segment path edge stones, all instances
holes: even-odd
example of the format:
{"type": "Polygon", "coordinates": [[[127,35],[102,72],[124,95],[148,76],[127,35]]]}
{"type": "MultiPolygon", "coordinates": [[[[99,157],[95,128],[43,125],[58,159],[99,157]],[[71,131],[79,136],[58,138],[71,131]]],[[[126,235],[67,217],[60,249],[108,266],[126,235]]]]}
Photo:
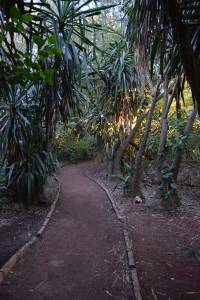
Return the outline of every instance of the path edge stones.
{"type": "Polygon", "coordinates": [[[86,173],[84,171],[84,175],[89,179],[98,185],[106,194],[109,200],[118,220],[122,223],[123,223],[123,234],[127,255],[129,272],[134,296],[134,300],[142,300],[142,297],[140,284],[135,262],[133,246],[130,237],[126,220],[125,216],[121,215],[118,208],[117,207],[115,201],[109,191],[99,180],[95,179],[86,173]]]}
{"type": "Polygon", "coordinates": [[[1,267],[0,272],[0,285],[5,279],[8,275],[13,269],[19,260],[25,256],[30,249],[39,239],[44,232],[51,218],[54,211],[55,211],[56,205],[59,199],[61,187],[61,185],[57,177],[55,175],[54,177],[55,179],[58,184],[58,189],[57,193],[48,213],[43,222],[42,225],[36,234],[27,242],[10,257],[5,264],[1,267]]]}

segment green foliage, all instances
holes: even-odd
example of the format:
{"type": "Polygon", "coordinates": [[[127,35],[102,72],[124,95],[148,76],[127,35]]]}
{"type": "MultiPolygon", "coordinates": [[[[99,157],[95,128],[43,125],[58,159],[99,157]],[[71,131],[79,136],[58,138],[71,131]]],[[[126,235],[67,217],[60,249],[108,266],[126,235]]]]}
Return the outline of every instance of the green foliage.
{"type": "Polygon", "coordinates": [[[130,190],[130,186],[131,178],[133,177],[134,173],[134,167],[133,165],[128,163],[124,161],[123,162],[125,175],[124,176],[122,175],[116,174],[118,175],[111,175],[111,179],[112,178],[118,182],[114,188],[114,191],[121,183],[121,187],[122,185],[124,195],[128,194],[128,193],[130,190]]]}
{"type": "Polygon", "coordinates": [[[174,192],[176,192],[177,186],[175,180],[174,182],[174,177],[173,168],[171,167],[166,167],[161,171],[162,177],[161,181],[158,181],[157,184],[161,192],[161,196],[164,202],[169,202],[174,196],[174,192]]]}
{"type": "Polygon", "coordinates": [[[183,147],[185,151],[184,154],[184,158],[185,160],[189,159],[196,160],[200,160],[199,149],[200,149],[199,132],[199,120],[196,120],[194,124],[192,132],[190,133],[188,137],[187,137],[183,134],[179,133],[183,133],[187,118],[187,115],[184,111],[182,114],[182,118],[178,119],[172,115],[169,119],[169,127],[167,143],[166,147],[168,156],[171,157],[176,153],[177,149],[183,147]]]}
{"type": "Polygon", "coordinates": [[[178,75],[180,79],[185,70],[186,74],[188,78],[187,70],[185,68],[185,64],[193,64],[194,70],[199,68],[199,50],[197,47],[200,39],[199,30],[199,19],[200,2],[195,0],[169,1],[153,1],[149,0],[145,1],[141,0],[133,1],[127,0],[129,1],[125,1],[124,8],[126,12],[128,21],[127,28],[127,37],[134,50],[137,49],[140,54],[139,63],[140,68],[146,61],[151,67],[151,77],[158,72],[163,75],[167,73],[169,78],[174,78],[178,75]],[[183,55],[183,48],[190,49],[191,53],[186,55],[183,55]],[[183,39],[181,39],[181,35],[185,32],[189,34],[183,39]],[[194,62],[189,62],[188,56],[194,58],[194,62]],[[162,18],[164,14],[166,18],[162,18]],[[179,47],[181,43],[183,47],[179,47]]]}
{"type": "Polygon", "coordinates": [[[108,48],[105,52],[103,56],[103,62],[98,70],[97,68],[97,73],[101,80],[103,80],[103,93],[101,93],[104,99],[104,103],[108,108],[110,112],[118,118],[120,113],[124,115],[129,114],[131,109],[136,108],[137,104],[134,94],[134,90],[136,86],[137,75],[134,66],[134,55],[130,52],[127,44],[122,40],[110,44],[108,48]]]}
{"type": "MultiPolygon", "coordinates": [[[[193,129],[189,136],[187,137],[183,134],[187,121],[188,115],[188,111],[187,113],[188,108],[186,106],[185,110],[182,110],[182,116],[179,120],[173,113],[173,107],[172,109],[172,113],[169,115],[168,120],[169,125],[167,137],[167,142],[165,148],[165,157],[167,160],[173,158],[176,152],[179,148],[183,148],[185,150],[184,155],[184,160],[190,159],[195,160],[200,160],[199,150],[200,148],[199,133],[200,126],[199,128],[199,120],[196,120],[194,124],[193,129]]],[[[160,124],[160,117],[156,112],[152,123],[151,130],[151,134],[148,139],[146,147],[146,152],[147,156],[150,155],[150,157],[155,158],[158,150],[158,146],[160,141],[160,133],[161,129],[160,124]]],[[[140,135],[144,132],[142,128],[140,135]]],[[[189,107],[190,109],[190,104],[189,107]]]]}
{"type": "MultiPolygon", "coordinates": [[[[171,158],[179,148],[189,149],[185,155],[199,161],[200,149],[197,139],[198,130],[187,140],[183,133],[188,117],[187,110],[180,101],[180,97],[184,101],[183,89],[186,83],[179,50],[173,37],[172,24],[168,15],[163,19],[166,6],[163,1],[157,1],[148,7],[149,1],[127,1],[128,37],[130,43],[126,42],[122,34],[115,36],[115,41],[101,52],[96,45],[98,37],[97,30],[102,29],[101,25],[96,23],[101,12],[112,5],[98,7],[98,1],[90,0],[78,1],[70,0],[36,1],[14,1],[9,5],[8,1],[2,0],[0,4],[0,132],[1,149],[0,158],[1,163],[0,176],[7,187],[13,189],[21,199],[32,199],[36,191],[40,191],[49,173],[55,169],[56,160],[51,156],[55,146],[59,159],[74,161],[93,157],[95,149],[94,144],[87,134],[92,135],[96,145],[110,156],[114,149],[129,133],[138,115],[146,109],[151,100],[150,87],[145,68],[150,67],[152,84],[155,84],[157,74],[168,75],[169,87],[177,79],[177,88],[174,98],[176,108],[169,113],[169,125],[166,158],[171,158]],[[59,121],[67,124],[66,129],[57,129],[59,121]],[[85,112],[83,125],[78,121],[83,111],[85,112]],[[74,116],[77,117],[74,123],[70,122],[74,116]],[[77,131],[76,125],[82,127],[77,131]]],[[[180,11],[192,41],[192,47],[198,60],[199,39],[198,18],[195,9],[191,10],[187,0],[182,3],[186,8],[180,11]]],[[[159,144],[160,122],[162,107],[159,107],[159,113],[154,116],[150,136],[146,148],[147,153],[155,157],[159,144]]],[[[162,181],[160,185],[163,199],[167,201],[176,189],[173,179],[173,170],[167,168],[162,171],[162,181]]],[[[124,162],[124,176],[118,177],[126,193],[130,187],[130,180],[134,173],[133,166],[124,162]]],[[[143,125],[136,137],[138,146],[144,131],[143,125]]],[[[133,157],[130,147],[124,157],[133,157]]],[[[100,32],[103,41],[105,32],[100,32]]],[[[159,88],[163,91],[163,81],[159,88]]]]}
{"type": "Polygon", "coordinates": [[[54,160],[51,153],[45,151],[45,140],[39,120],[36,120],[36,115],[39,116],[38,112],[39,104],[36,95],[36,91],[33,85],[22,86],[18,85],[14,86],[9,86],[1,95],[0,113],[1,127],[1,142],[2,163],[1,170],[4,174],[4,185],[6,188],[15,192],[15,198],[16,198],[22,201],[26,201],[33,199],[35,195],[42,191],[42,187],[51,171],[56,169],[55,168],[54,160]]]}
{"type": "Polygon", "coordinates": [[[93,144],[91,139],[87,136],[80,138],[71,131],[66,129],[67,130],[57,131],[56,136],[56,146],[55,146],[58,157],[58,159],[63,160],[68,160],[72,162],[76,162],[80,160],[89,159],[93,157],[95,152],[95,148],[93,144]]]}
{"type": "Polygon", "coordinates": [[[197,161],[199,162],[200,160],[200,147],[197,147],[193,149],[192,148],[191,155],[192,160],[197,161]]]}
{"type": "Polygon", "coordinates": [[[191,133],[188,138],[187,143],[185,146],[185,153],[184,158],[185,160],[190,159],[191,159],[197,162],[200,162],[200,142],[199,135],[200,125],[200,121],[197,119],[194,124],[193,129],[191,133]]]}
{"type": "Polygon", "coordinates": [[[173,137],[169,140],[168,141],[168,145],[167,145],[171,151],[172,154],[174,154],[178,148],[182,147],[183,146],[185,141],[187,138],[186,136],[182,135],[173,137]]]}
{"type": "MultiPolygon", "coordinates": [[[[0,27],[1,31],[0,38],[0,113],[1,167],[0,171],[5,172],[5,182],[8,189],[12,189],[18,198],[25,201],[34,197],[35,193],[41,190],[48,174],[55,169],[55,161],[52,156],[56,124],[58,120],[67,121],[72,114],[80,114],[85,99],[81,84],[82,61],[94,44],[86,36],[86,32],[94,29],[90,21],[93,16],[99,15],[101,11],[112,6],[97,6],[95,1],[68,1],[60,0],[48,1],[42,0],[38,2],[34,0],[30,3],[26,1],[10,2],[2,0],[0,4],[0,27]]],[[[84,139],[74,139],[75,141],[71,148],[72,156],[82,158],[90,155],[90,142],[84,139]]],[[[98,26],[94,24],[96,30],[98,26]]]]}
{"type": "Polygon", "coordinates": [[[200,263],[200,249],[194,249],[190,244],[189,246],[185,246],[181,247],[181,249],[185,254],[188,258],[190,258],[194,261],[200,263]]]}
{"type": "Polygon", "coordinates": [[[156,135],[151,135],[148,140],[146,150],[146,152],[152,156],[155,156],[157,152],[159,143],[159,136],[158,134],[156,135]]]}
{"type": "Polygon", "coordinates": [[[12,164],[7,166],[6,170],[7,176],[7,188],[12,188],[12,190],[16,192],[16,196],[18,200],[28,202],[32,201],[36,196],[38,201],[38,195],[42,192],[43,186],[46,180],[47,176],[56,170],[57,163],[55,158],[51,154],[44,151],[33,153],[31,150],[31,153],[26,152],[26,157],[17,161],[12,163],[12,164]]]}

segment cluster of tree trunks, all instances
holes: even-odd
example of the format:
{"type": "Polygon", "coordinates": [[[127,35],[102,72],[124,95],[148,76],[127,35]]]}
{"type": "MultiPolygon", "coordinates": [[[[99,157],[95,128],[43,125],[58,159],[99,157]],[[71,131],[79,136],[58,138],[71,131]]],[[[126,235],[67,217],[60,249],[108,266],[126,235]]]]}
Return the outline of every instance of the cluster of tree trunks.
{"type": "MultiPolygon", "coordinates": [[[[151,88],[151,93],[152,99],[149,105],[138,117],[135,123],[135,125],[130,131],[128,135],[122,140],[117,149],[113,157],[111,170],[112,174],[121,174],[121,162],[126,151],[129,145],[134,144],[134,140],[141,126],[142,122],[146,119],[143,136],[142,137],[140,143],[137,148],[137,152],[134,164],[134,175],[131,182],[131,193],[133,197],[138,196],[136,195],[142,196],[141,188],[140,183],[141,183],[142,169],[142,163],[149,135],[151,131],[151,126],[154,112],[157,102],[161,99],[163,100],[160,136],[155,166],[156,164],[157,176],[159,180],[162,178],[161,172],[163,168],[165,160],[165,153],[167,140],[168,130],[168,116],[173,100],[176,96],[178,85],[178,79],[176,79],[174,83],[170,85],[167,77],[165,78],[163,86],[165,92],[160,92],[161,80],[157,80],[157,84],[154,88],[153,83],[147,74],[147,79],[151,88]],[[169,91],[171,92],[169,95],[169,91]]],[[[173,177],[175,182],[177,181],[177,178],[180,167],[182,155],[184,151],[184,144],[181,144],[178,148],[175,156],[172,162],[172,168],[174,173],[173,177]]],[[[197,106],[195,105],[193,110],[188,120],[183,133],[184,141],[186,141],[190,133],[197,114],[197,106]]]]}
{"type": "MultiPolygon", "coordinates": [[[[181,63],[187,80],[190,85],[194,101],[194,108],[188,120],[183,133],[184,141],[186,141],[190,133],[198,111],[200,116],[200,87],[199,83],[200,73],[200,67],[197,62],[196,55],[197,49],[194,48],[192,42],[188,29],[182,18],[180,5],[178,1],[168,0],[165,3],[167,11],[166,12],[169,18],[172,28],[175,42],[178,48],[181,63]]],[[[146,119],[146,122],[144,130],[136,156],[134,166],[134,175],[131,184],[132,196],[141,195],[141,191],[140,186],[142,170],[142,159],[144,155],[148,138],[150,133],[152,120],[157,101],[160,99],[160,86],[161,82],[158,80],[155,88],[147,69],[145,71],[145,77],[151,91],[152,100],[148,108],[143,112],[139,116],[134,127],[130,132],[128,136],[123,139],[114,156],[112,166],[112,172],[116,174],[120,173],[120,163],[128,146],[132,143],[141,126],[142,122],[146,119]]],[[[165,153],[168,130],[168,116],[173,99],[175,98],[178,84],[178,79],[174,80],[173,91],[171,95],[169,95],[169,80],[166,75],[163,86],[164,92],[162,113],[161,120],[161,124],[160,139],[157,153],[156,164],[158,179],[161,179],[162,175],[161,172],[163,168],[165,160],[165,153]]],[[[177,148],[176,154],[172,162],[172,166],[174,181],[177,181],[178,174],[184,149],[184,144],[182,143],[177,148]]],[[[179,105],[177,105],[177,115],[179,115],[179,105]]]]}

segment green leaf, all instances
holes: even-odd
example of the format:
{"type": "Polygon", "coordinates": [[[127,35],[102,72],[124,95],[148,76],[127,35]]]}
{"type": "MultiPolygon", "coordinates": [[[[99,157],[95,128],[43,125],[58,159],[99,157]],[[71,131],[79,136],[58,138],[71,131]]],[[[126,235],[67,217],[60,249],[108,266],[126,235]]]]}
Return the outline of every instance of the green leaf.
{"type": "Polygon", "coordinates": [[[15,23],[10,22],[6,24],[5,27],[6,31],[11,32],[11,33],[16,31],[14,24],[15,23]]]}
{"type": "Polygon", "coordinates": [[[45,80],[45,76],[43,72],[39,72],[40,79],[41,79],[45,80]]]}
{"type": "Polygon", "coordinates": [[[48,38],[48,43],[51,45],[55,45],[57,42],[56,36],[54,34],[52,35],[48,38]]]}
{"type": "Polygon", "coordinates": [[[168,179],[172,178],[173,174],[172,172],[167,172],[169,173],[165,173],[162,175],[163,179],[168,179]]]}
{"type": "Polygon", "coordinates": [[[112,5],[106,5],[102,6],[89,9],[86,10],[82,10],[76,13],[75,14],[76,17],[81,15],[85,15],[86,17],[89,16],[93,16],[97,15],[103,11],[104,10],[106,10],[116,6],[117,5],[110,4],[112,5]]]}
{"type": "Polygon", "coordinates": [[[54,52],[53,48],[45,48],[45,50],[48,55],[48,56],[52,56],[54,53],[54,52]]]}
{"type": "Polygon", "coordinates": [[[18,59],[22,58],[21,57],[19,53],[14,53],[13,56],[13,58],[18,59]]]}
{"type": "Polygon", "coordinates": [[[177,189],[177,186],[175,182],[174,182],[170,184],[170,187],[175,190],[177,189]]]}
{"type": "Polygon", "coordinates": [[[41,49],[38,53],[40,59],[43,60],[47,59],[49,56],[49,55],[48,51],[42,50],[41,49]]]}
{"type": "Polygon", "coordinates": [[[24,32],[24,28],[22,24],[20,23],[18,23],[16,27],[18,33],[19,32],[21,33],[24,32]]]}
{"type": "Polygon", "coordinates": [[[41,72],[33,72],[29,74],[29,76],[30,80],[31,80],[35,83],[36,83],[40,80],[43,79],[41,75],[41,72]]]}
{"type": "Polygon", "coordinates": [[[24,61],[24,63],[25,63],[27,67],[29,67],[33,69],[37,69],[36,70],[40,68],[40,65],[38,63],[34,62],[33,62],[29,59],[26,58],[24,61]]]}
{"type": "Polygon", "coordinates": [[[33,16],[27,14],[23,14],[25,15],[22,15],[22,22],[27,23],[33,20],[33,16]]]}
{"type": "Polygon", "coordinates": [[[45,43],[45,42],[42,37],[38,35],[34,35],[33,38],[34,43],[38,45],[40,47],[42,47],[45,43]]]}
{"type": "Polygon", "coordinates": [[[49,69],[48,69],[43,72],[43,73],[45,77],[45,80],[48,85],[52,85],[53,83],[53,77],[52,79],[53,75],[53,70],[49,69]]]}
{"type": "Polygon", "coordinates": [[[20,13],[17,7],[16,6],[12,6],[11,11],[11,17],[14,19],[18,20],[20,17],[20,13]]]}
{"type": "Polygon", "coordinates": [[[62,56],[62,50],[60,48],[56,47],[54,49],[53,47],[54,54],[58,56],[62,56]]]}
{"type": "Polygon", "coordinates": [[[4,38],[2,34],[0,34],[0,44],[3,42],[4,38]]]}

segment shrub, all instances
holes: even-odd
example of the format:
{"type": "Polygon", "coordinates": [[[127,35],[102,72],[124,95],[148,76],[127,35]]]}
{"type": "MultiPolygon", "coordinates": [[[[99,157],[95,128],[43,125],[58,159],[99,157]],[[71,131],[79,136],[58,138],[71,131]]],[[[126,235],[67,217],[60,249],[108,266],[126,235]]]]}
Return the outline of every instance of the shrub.
{"type": "Polygon", "coordinates": [[[94,143],[93,145],[92,139],[87,136],[85,136],[81,138],[79,138],[69,131],[63,131],[59,130],[56,134],[56,150],[58,157],[59,160],[70,160],[68,161],[74,162],[80,160],[88,159],[93,157],[93,154],[95,150],[94,143]]]}
{"type": "Polygon", "coordinates": [[[55,171],[57,167],[57,163],[55,157],[50,153],[43,151],[38,151],[40,152],[31,153],[31,155],[23,157],[24,158],[14,162],[6,167],[5,171],[6,175],[6,186],[14,192],[16,192],[16,196],[17,200],[26,202],[30,202],[34,200],[38,201],[39,197],[42,192],[45,181],[46,183],[47,176],[55,171]]]}

